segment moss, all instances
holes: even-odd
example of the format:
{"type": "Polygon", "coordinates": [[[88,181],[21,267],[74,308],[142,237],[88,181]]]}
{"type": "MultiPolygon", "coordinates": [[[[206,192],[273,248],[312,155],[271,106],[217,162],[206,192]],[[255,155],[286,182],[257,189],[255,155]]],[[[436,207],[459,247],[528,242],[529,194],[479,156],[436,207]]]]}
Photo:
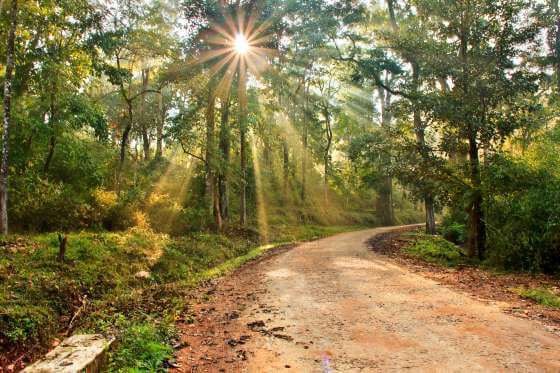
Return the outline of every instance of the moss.
{"type": "Polygon", "coordinates": [[[523,297],[534,300],[538,303],[548,307],[560,309],[560,295],[559,295],[548,289],[544,288],[535,288],[529,289],[521,288],[517,288],[512,290],[523,297]]]}

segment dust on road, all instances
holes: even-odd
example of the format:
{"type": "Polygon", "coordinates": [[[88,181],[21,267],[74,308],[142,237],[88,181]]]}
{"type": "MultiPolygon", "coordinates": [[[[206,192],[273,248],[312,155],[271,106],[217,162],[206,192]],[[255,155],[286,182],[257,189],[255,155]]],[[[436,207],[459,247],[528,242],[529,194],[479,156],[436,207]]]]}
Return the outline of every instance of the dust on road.
{"type": "Polygon", "coordinates": [[[264,259],[221,280],[211,288],[212,299],[197,306],[204,316],[192,326],[183,326],[184,341],[189,345],[178,354],[179,370],[189,372],[385,372],[389,371],[470,372],[483,371],[560,372],[560,338],[546,330],[542,324],[505,315],[496,304],[486,304],[412,273],[367,249],[366,241],[374,235],[394,228],[380,228],[343,234],[297,246],[291,250],[264,259]]]}

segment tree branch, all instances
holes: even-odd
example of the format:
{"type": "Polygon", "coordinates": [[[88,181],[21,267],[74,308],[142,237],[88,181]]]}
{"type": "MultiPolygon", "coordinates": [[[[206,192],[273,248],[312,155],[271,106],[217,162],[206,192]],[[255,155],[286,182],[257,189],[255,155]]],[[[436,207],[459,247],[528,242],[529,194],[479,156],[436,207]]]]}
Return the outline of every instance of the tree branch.
{"type": "Polygon", "coordinates": [[[206,163],[206,160],[202,157],[192,153],[187,150],[184,145],[182,141],[180,139],[179,142],[184,153],[188,155],[205,163],[206,163]]]}

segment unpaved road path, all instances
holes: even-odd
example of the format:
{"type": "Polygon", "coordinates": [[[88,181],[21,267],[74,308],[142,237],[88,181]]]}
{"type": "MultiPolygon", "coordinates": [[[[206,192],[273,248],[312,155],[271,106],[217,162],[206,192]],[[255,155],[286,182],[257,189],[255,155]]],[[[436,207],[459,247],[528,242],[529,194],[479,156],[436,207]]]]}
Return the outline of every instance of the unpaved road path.
{"type": "Polygon", "coordinates": [[[392,228],[381,228],[343,234],[300,245],[290,250],[261,261],[223,280],[212,292],[213,300],[201,307],[207,317],[199,322],[208,326],[202,331],[195,326],[184,327],[184,340],[191,345],[179,353],[178,360],[184,371],[269,372],[378,372],[403,371],[448,372],[560,372],[560,337],[549,332],[539,323],[510,316],[501,312],[499,304],[481,302],[412,273],[367,249],[366,241],[374,235],[392,228]],[[202,347],[207,355],[199,357],[202,347]]]}

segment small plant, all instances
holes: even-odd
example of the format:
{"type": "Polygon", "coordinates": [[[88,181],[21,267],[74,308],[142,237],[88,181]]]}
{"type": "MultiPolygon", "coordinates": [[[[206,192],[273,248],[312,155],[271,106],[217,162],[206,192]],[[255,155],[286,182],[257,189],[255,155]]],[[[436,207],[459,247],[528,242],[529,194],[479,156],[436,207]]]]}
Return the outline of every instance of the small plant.
{"type": "Polygon", "coordinates": [[[154,372],[165,371],[162,367],[164,361],[170,357],[173,351],[169,344],[169,340],[173,333],[173,329],[167,325],[161,324],[156,324],[152,321],[143,323],[135,324],[126,329],[121,337],[118,349],[110,355],[109,370],[115,372],[154,372]]]}
{"type": "Polygon", "coordinates": [[[512,289],[512,291],[523,297],[533,300],[538,303],[549,307],[556,308],[560,308],[560,295],[548,289],[544,288],[535,288],[529,289],[521,288],[512,289]]]}

